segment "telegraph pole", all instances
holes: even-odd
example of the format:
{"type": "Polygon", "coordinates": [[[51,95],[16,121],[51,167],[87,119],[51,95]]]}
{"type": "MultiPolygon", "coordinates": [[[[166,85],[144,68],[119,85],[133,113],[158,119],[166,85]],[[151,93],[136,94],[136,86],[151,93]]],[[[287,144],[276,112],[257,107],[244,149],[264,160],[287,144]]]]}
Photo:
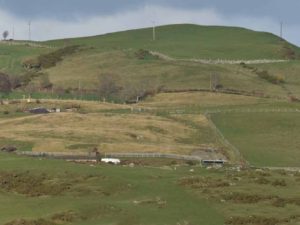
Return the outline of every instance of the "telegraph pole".
{"type": "Polygon", "coordinates": [[[156,39],[156,26],[155,21],[152,21],[153,25],[153,41],[157,40],[156,39]]]}
{"type": "Polygon", "coordinates": [[[13,24],[12,33],[12,38],[14,41],[15,37],[15,29],[13,24]]]}
{"type": "Polygon", "coordinates": [[[280,36],[282,40],[283,37],[283,22],[280,22],[280,36]]]}
{"type": "Polygon", "coordinates": [[[28,24],[28,29],[29,27],[28,34],[28,40],[31,41],[31,21],[29,21],[28,24]]]}

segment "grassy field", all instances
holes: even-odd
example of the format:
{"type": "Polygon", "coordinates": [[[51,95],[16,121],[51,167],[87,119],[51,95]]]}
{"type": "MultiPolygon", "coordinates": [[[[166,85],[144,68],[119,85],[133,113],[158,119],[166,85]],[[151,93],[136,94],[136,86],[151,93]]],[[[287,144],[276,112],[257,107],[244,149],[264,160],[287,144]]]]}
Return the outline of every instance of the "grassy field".
{"type": "Polygon", "coordinates": [[[182,92],[180,93],[162,93],[155,96],[147,99],[139,105],[147,107],[163,108],[175,108],[188,109],[189,107],[198,106],[202,108],[224,107],[237,106],[253,105],[257,105],[267,103],[271,100],[254,97],[218,93],[202,92],[182,92]]]}
{"type": "Polygon", "coordinates": [[[251,165],[260,166],[272,166],[299,167],[300,165],[297,159],[299,156],[299,134],[299,113],[295,111],[300,109],[298,103],[290,103],[283,100],[263,99],[259,98],[215,93],[168,93],[160,94],[148,99],[139,105],[149,107],[162,113],[167,112],[185,117],[189,115],[195,115],[208,113],[217,127],[229,142],[239,150],[244,158],[249,161],[251,165]],[[278,110],[282,112],[273,112],[278,110]]]}
{"type": "Polygon", "coordinates": [[[41,151],[86,152],[97,146],[102,152],[157,152],[166,153],[189,154],[206,147],[213,147],[217,149],[233,162],[240,160],[233,147],[224,142],[221,136],[207,117],[205,113],[213,113],[211,116],[212,120],[229,142],[240,150],[242,157],[249,161],[251,165],[260,166],[300,166],[297,161],[298,149],[298,123],[299,117],[295,110],[299,109],[299,103],[289,103],[283,100],[276,100],[217,93],[195,92],[187,93],[163,93],[132,106],[126,105],[83,101],[57,100],[41,100],[41,102],[28,104],[23,103],[0,106],[0,121],[1,127],[0,146],[11,145],[17,146],[19,150],[32,151],[41,151]],[[71,108],[76,111],[45,115],[31,115],[21,112],[27,109],[36,107],[60,108],[64,111],[71,108]],[[274,113],[273,110],[293,110],[293,112],[274,113]]]}
{"type": "Polygon", "coordinates": [[[139,108],[105,103],[92,103],[81,101],[53,101],[44,100],[40,104],[26,104],[8,105],[3,111],[1,116],[0,141],[2,145],[10,143],[19,145],[21,150],[24,148],[18,143],[23,143],[33,148],[28,150],[37,151],[89,151],[94,147],[98,147],[105,152],[156,152],[188,154],[201,148],[209,146],[219,148],[220,144],[216,135],[206,119],[203,115],[193,115],[187,118],[187,121],[183,118],[159,115],[154,112],[140,111],[139,108]],[[31,115],[15,112],[35,107],[42,106],[50,108],[57,107],[66,108],[77,107],[77,112],[68,112],[44,115],[31,115]],[[193,126],[193,120],[197,121],[197,126],[193,126]]]}
{"type": "Polygon", "coordinates": [[[39,55],[47,52],[50,50],[43,48],[38,48],[25,45],[10,45],[7,43],[0,43],[0,69],[1,71],[10,73],[15,75],[19,75],[19,74],[24,72],[22,65],[23,60],[30,58],[39,56],[39,55]]]}
{"type": "Polygon", "coordinates": [[[299,167],[300,165],[298,159],[300,156],[299,146],[300,142],[299,141],[300,117],[299,113],[238,113],[216,114],[212,115],[212,119],[220,130],[228,140],[240,150],[243,155],[252,165],[259,166],[274,166],[299,167]]]}
{"type": "Polygon", "coordinates": [[[172,225],[201,224],[216,225],[263,224],[294,225],[299,223],[299,173],[279,171],[259,171],[249,170],[238,172],[231,170],[206,170],[199,167],[191,167],[182,165],[158,167],[134,167],[94,165],[93,166],[68,163],[61,161],[24,158],[0,154],[0,176],[2,181],[0,185],[0,194],[1,206],[0,223],[5,225],[36,224],[43,225],[76,224],[98,225],[102,224],[123,225],[172,225]]]}

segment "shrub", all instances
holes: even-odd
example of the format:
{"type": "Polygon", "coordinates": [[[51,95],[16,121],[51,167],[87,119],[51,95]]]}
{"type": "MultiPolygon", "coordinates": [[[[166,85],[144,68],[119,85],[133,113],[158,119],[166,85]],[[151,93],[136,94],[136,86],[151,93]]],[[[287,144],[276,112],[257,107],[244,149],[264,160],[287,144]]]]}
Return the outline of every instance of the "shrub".
{"type": "Polygon", "coordinates": [[[285,207],[286,203],[287,203],[285,199],[280,198],[276,198],[272,203],[273,206],[278,207],[285,207]]]}
{"type": "Polygon", "coordinates": [[[248,217],[233,217],[229,219],[226,220],[225,224],[230,225],[274,225],[278,224],[282,222],[282,220],[275,218],[269,218],[258,216],[250,216],[248,217]]]}
{"type": "Polygon", "coordinates": [[[291,102],[300,102],[300,99],[294,96],[289,96],[290,103],[291,102]]]}
{"type": "Polygon", "coordinates": [[[39,70],[43,68],[45,69],[50,68],[56,66],[57,63],[63,60],[63,57],[69,55],[73,54],[78,50],[79,46],[75,45],[73,46],[69,46],[62,48],[50,53],[41,55],[37,58],[35,59],[31,59],[24,62],[23,61],[23,66],[27,69],[39,70]]]}
{"type": "Polygon", "coordinates": [[[208,177],[185,177],[187,178],[182,178],[179,182],[179,184],[185,186],[189,186],[192,188],[213,188],[226,187],[230,186],[230,183],[221,179],[216,179],[208,177]]]}
{"type": "Polygon", "coordinates": [[[12,88],[12,86],[8,75],[0,72],[0,93],[4,93],[7,94],[11,92],[12,88]]]}
{"type": "Polygon", "coordinates": [[[292,47],[286,44],[283,48],[283,54],[285,58],[291,60],[295,60],[297,57],[296,52],[291,48],[292,47]]]}
{"type": "Polygon", "coordinates": [[[281,76],[277,76],[269,74],[269,72],[265,70],[263,71],[259,71],[255,73],[259,76],[259,77],[268,81],[274,84],[280,84],[285,82],[284,79],[285,78],[281,76]]]}
{"type": "Polygon", "coordinates": [[[193,166],[197,165],[196,161],[189,160],[188,162],[187,160],[187,165],[192,166],[193,166]]]}
{"type": "Polygon", "coordinates": [[[271,183],[273,184],[271,185],[275,186],[279,186],[283,187],[287,186],[286,181],[283,179],[277,179],[271,183]]]}
{"type": "Polygon", "coordinates": [[[257,179],[254,181],[258,184],[262,184],[263,185],[268,184],[271,182],[269,180],[263,177],[261,177],[257,179]]]}
{"type": "Polygon", "coordinates": [[[155,59],[159,58],[157,56],[153,56],[150,51],[142,49],[141,49],[136,52],[135,53],[136,58],[141,59],[139,60],[151,59],[155,59]]]}

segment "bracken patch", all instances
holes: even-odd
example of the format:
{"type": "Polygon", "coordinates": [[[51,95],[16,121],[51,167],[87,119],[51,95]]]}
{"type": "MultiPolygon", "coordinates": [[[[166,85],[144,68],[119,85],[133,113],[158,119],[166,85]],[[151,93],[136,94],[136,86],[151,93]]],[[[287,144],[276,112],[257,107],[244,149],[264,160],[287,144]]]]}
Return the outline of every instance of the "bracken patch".
{"type": "Polygon", "coordinates": [[[26,195],[31,197],[35,197],[47,195],[58,195],[62,193],[70,188],[70,184],[58,181],[53,182],[50,178],[45,175],[46,174],[33,175],[28,172],[21,173],[7,172],[0,172],[0,189],[9,192],[14,192],[20,194],[26,195]]]}

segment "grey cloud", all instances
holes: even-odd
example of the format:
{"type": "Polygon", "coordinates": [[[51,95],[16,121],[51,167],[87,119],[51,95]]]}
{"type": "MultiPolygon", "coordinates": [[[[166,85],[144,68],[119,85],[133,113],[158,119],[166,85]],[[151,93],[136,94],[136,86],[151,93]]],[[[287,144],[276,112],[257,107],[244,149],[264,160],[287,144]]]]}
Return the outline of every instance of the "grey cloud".
{"type": "Polygon", "coordinates": [[[100,34],[117,31],[152,26],[151,20],[155,20],[158,25],[174,23],[193,23],[205,25],[217,25],[240,26],[262,31],[268,31],[277,34],[279,33],[279,21],[284,21],[285,25],[284,33],[286,38],[294,43],[300,44],[300,14],[296,13],[300,6],[300,0],[253,0],[249,1],[241,0],[109,0],[4,0],[0,0],[0,30],[15,28],[16,38],[23,39],[28,37],[28,20],[32,20],[33,37],[37,40],[43,40],[57,38],[83,36],[100,34]]]}
{"type": "Polygon", "coordinates": [[[157,5],[182,9],[190,9],[213,8],[228,16],[235,14],[249,16],[267,16],[279,20],[284,20],[285,22],[294,24],[298,20],[300,20],[300,15],[298,11],[300,7],[300,0],[214,0],[1,0],[0,5],[1,9],[9,10],[12,13],[20,17],[27,18],[32,18],[43,17],[61,19],[66,20],[75,18],[79,16],[86,16],[107,15],[119,12],[136,10],[147,5],[157,5]]]}

